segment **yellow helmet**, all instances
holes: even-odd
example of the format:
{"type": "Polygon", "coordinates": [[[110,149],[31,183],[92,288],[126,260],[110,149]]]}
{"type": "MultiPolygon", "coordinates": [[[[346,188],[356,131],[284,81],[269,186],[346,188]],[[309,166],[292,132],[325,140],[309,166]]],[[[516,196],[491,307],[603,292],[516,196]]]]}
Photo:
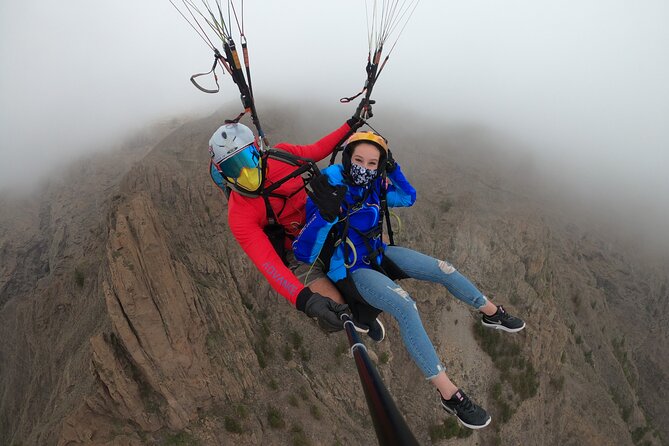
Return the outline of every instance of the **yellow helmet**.
{"type": "Polygon", "coordinates": [[[349,137],[344,146],[342,154],[342,164],[344,168],[344,172],[345,176],[350,175],[351,167],[351,160],[354,147],[360,143],[370,143],[379,149],[380,155],[378,173],[380,176],[384,173],[386,166],[386,162],[388,158],[388,150],[387,141],[380,135],[374,132],[368,131],[364,131],[355,133],[349,137]]]}
{"type": "Polygon", "coordinates": [[[387,142],[383,137],[374,132],[368,131],[354,133],[354,134],[349,137],[345,144],[345,149],[354,147],[357,143],[364,142],[370,143],[375,145],[382,151],[381,155],[387,155],[388,151],[387,142]]]}

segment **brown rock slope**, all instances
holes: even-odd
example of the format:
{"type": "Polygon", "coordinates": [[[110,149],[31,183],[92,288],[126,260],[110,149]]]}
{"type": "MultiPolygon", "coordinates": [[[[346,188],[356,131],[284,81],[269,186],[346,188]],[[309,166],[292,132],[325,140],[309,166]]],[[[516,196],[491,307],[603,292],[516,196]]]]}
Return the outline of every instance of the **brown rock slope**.
{"type": "MultiPolygon", "coordinates": [[[[65,180],[46,186],[40,198],[4,203],[0,229],[0,444],[88,444],[131,445],[152,444],[347,445],[376,443],[355,368],[342,334],[326,335],[272,292],[235,244],[226,225],[226,202],[207,176],[206,141],[223,116],[217,115],[182,126],[156,144],[135,144],[135,149],[83,167],[65,180]]],[[[660,433],[669,438],[662,421],[669,415],[666,388],[669,352],[667,345],[667,264],[630,254],[615,241],[541,205],[496,171],[453,150],[411,156],[414,146],[396,140],[397,155],[420,192],[416,207],[398,212],[404,224],[397,241],[451,261],[487,293],[527,319],[528,329],[518,336],[480,331],[476,314],[436,286],[408,281],[405,286],[418,302],[427,329],[454,380],[490,410],[494,425],[469,437],[447,440],[449,425],[433,391],[407,357],[394,321],[385,318],[389,339],[370,348],[382,376],[421,444],[661,444],[660,433]]],[[[308,125],[310,131],[294,131],[287,123],[296,121],[283,113],[267,113],[267,129],[274,138],[306,143],[329,129],[327,125],[308,125]]]]}

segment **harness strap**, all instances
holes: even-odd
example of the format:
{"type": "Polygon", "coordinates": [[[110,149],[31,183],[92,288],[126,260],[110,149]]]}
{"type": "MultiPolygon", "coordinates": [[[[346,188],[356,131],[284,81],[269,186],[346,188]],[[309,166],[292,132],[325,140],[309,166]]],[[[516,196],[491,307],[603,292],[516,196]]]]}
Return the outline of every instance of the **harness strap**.
{"type": "Polygon", "coordinates": [[[274,249],[282,260],[285,265],[288,265],[285,247],[285,239],[294,240],[294,236],[287,234],[285,229],[279,221],[279,217],[283,212],[289,199],[301,191],[306,186],[306,182],[302,187],[287,195],[274,192],[276,189],[292,178],[300,177],[302,174],[311,170],[312,175],[317,172],[317,168],[311,160],[288,153],[273,149],[269,149],[262,154],[264,161],[263,166],[263,182],[266,178],[266,174],[268,166],[267,160],[271,158],[293,166],[298,166],[294,171],[267,187],[263,184],[259,194],[265,203],[266,213],[268,224],[262,229],[268,237],[274,249]],[[278,198],[282,200],[282,205],[278,212],[275,212],[270,202],[270,198],[278,198]]]}
{"type": "MultiPolygon", "coordinates": [[[[294,178],[300,177],[306,173],[310,173],[308,180],[319,173],[318,168],[312,160],[305,158],[286,152],[273,149],[269,149],[263,153],[263,159],[266,160],[272,158],[290,165],[298,167],[289,174],[268,186],[263,186],[260,195],[264,199],[269,224],[278,224],[278,216],[280,216],[285,208],[287,201],[306,187],[307,182],[305,181],[304,185],[288,195],[278,193],[274,192],[285,183],[294,178]],[[282,199],[283,203],[278,213],[275,213],[269,201],[269,197],[282,199]]],[[[267,162],[264,162],[262,168],[267,169],[267,162]]]]}
{"type": "Polygon", "coordinates": [[[247,110],[245,110],[239,114],[236,118],[232,119],[227,119],[223,122],[226,124],[237,124],[240,120],[247,112],[247,110]]]}
{"type": "MultiPolygon", "coordinates": [[[[348,269],[355,264],[349,265],[346,263],[351,252],[349,244],[346,241],[350,227],[350,215],[351,215],[361,209],[364,204],[371,193],[372,188],[370,186],[365,192],[360,200],[354,203],[346,208],[346,216],[338,224],[342,228],[338,240],[335,240],[335,246],[343,243],[344,262],[347,269],[347,275],[348,273],[348,269]]],[[[354,228],[354,230],[358,230],[354,228]]]]}
{"type": "MultiPolygon", "coordinates": [[[[366,247],[367,253],[363,258],[363,263],[366,256],[370,265],[375,269],[380,268],[380,265],[376,262],[376,258],[384,252],[382,245],[377,247],[378,248],[373,249],[370,240],[376,239],[380,236],[381,232],[378,226],[366,232],[361,231],[356,228],[352,228],[357,234],[361,236],[366,247]]],[[[381,268],[380,272],[385,273],[381,268]]]]}
{"type": "Polygon", "coordinates": [[[390,244],[390,246],[395,246],[394,240],[394,236],[390,217],[390,213],[389,208],[387,202],[387,197],[386,174],[384,173],[382,181],[381,193],[380,200],[380,204],[382,211],[379,223],[381,233],[383,230],[383,221],[385,216],[386,225],[390,244]]]}
{"type": "MultiPolygon", "coordinates": [[[[261,195],[265,203],[267,219],[268,219],[268,224],[271,225],[278,224],[278,219],[276,215],[273,210],[269,201],[269,197],[265,194],[261,195]]],[[[279,213],[279,216],[283,210],[283,206],[281,210],[279,213]]],[[[284,205],[285,207],[285,202],[284,205]]]]}

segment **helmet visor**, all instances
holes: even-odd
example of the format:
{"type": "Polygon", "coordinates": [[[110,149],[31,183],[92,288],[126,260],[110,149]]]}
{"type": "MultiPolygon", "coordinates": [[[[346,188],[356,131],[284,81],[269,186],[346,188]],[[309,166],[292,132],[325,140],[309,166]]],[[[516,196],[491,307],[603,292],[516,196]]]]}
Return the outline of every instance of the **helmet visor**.
{"type": "Polygon", "coordinates": [[[260,160],[260,153],[253,143],[233,156],[219,163],[218,164],[219,171],[225,176],[231,178],[238,178],[244,168],[252,169],[258,167],[260,160]]]}
{"type": "Polygon", "coordinates": [[[229,182],[250,192],[255,192],[260,187],[261,181],[261,160],[260,153],[254,144],[251,144],[233,156],[217,164],[218,169],[221,173],[229,182]]]}

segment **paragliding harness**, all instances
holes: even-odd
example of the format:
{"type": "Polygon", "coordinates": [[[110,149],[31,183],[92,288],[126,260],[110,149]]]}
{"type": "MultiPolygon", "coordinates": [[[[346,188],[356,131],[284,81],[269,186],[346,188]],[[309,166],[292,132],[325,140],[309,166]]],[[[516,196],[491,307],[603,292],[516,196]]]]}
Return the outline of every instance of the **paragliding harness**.
{"type": "MultiPolygon", "coordinates": [[[[343,243],[344,259],[348,259],[351,252],[347,236],[348,231],[352,229],[360,235],[365,242],[367,252],[365,256],[371,267],[395,281],[410,277],[387,257],[383,255],[380,265],[376,260],[382,253],[382,246],[372,250],[371,240],[382,238],[384,219],[386,223],[390,245],[395,245],[389,210],[387,203],[386,172],[381,176],[380,207],[382,212],[377,226],[366,233],[360,231],[349,226],[349,216],[363,206],[371,191],[371,187],[366,191],[361,200],[347,209],[347,214],[330,232],[319,257],[325,266],[325,271],[329,269],[330,260],[335,250],[339,245],[343,243]]],[[[388,60],[395,45],[392,46],[389,52],[382,61],[383,43],[390,34],[384,31],[378,36],[375,48],[372,52],[370,35],[370,48],[365,69],[367,75],[363,88],[356,95],[341,98],[340,103],[348,103],[364,94],[355,114],[366,125],[379,134],[366,120],[373,116],[372,105],[376,103],[371,98],[373,88],[388,60]]],[[[343,295],[351,311],[355,321],[364,325],[370,325],[382,311],[368,304],[360,294],[350,274],[348,264],[346,277],[334,283],[343,295]]],[[[338,153],[344,150],[344,143],[357,128],[348,134],[337,146],[330,158],[330,165],[334,164],[338,153]]],[[[401,15],[407,14],[414,4],[404,11],[401,15]]],[[[372,35],[375,31],[375,25],[372,25],[372,35]]],[[[381,27],[389,25],[385,23],[381,27]]]]}
{"type": "MultiPolygon", "coordinates": [[[[252,91],[246,40],[242,33],[242,44],[246,69],[247,84],[240,66],[239,60],[232,38],[223,41],[226,57],[222,56],[218,50],[214,47],[215,61],[209,73],[202,73],[191,76],[191,81],[196,87],[205,92],[214,93],[219,90],[208,90],[200,86],[195,80],[198,76],[213,73],[218,88],[218,80],[214,71],[217,63],[222,64],[232,76],[240,91],[241,100],[245,110],[232,120],[225,120],[225,123],[238,123],[243,116],[248,112],[258,132],[263,172],[263,183],[257,193],[251,193],[237,192],[245,196],[262,197],[265,203],[268,223],[263,229],[273,247],[285,265],[288,264],[286,255],[285,242],[286,237],[293,239],[287,235],[284,227],[279,222],[278,218],[281,214],[288,200],[305,187],[314,176],[319,174],[319,170],[313,160],[275,149],[265,149],[269,144],[260,124],[256,109],[252,91]],[[271,158],[295,166],[295,170],[283,178],[268,186],[265,187],[267,162],[271,158]],[[274,192],[286,182],[306,173],[306,178],[303,177],[304,185],[287,196],[274,192]],[[270,197],[283,199],[283,205],[277,214],[273,211],[269,200],[270,197]]],[[[228,200],[232,189],[226,184],[223,191],[228,200]]]]}
{"type": "MultiPolygon", "coordinates": [[[[275,149],[268,149],[263,155],[264,162],[263,169],[267,169],[267,159],[274,159],[294,166],[297,168],[288,175],[275,182],[267,187],[263,184],[260,190],[260,195],[263,199],[266,207],[266,212],[268,223],[263,229],[275,250],[285,265],[288,265],[287,254],[285,247],[285,239],[294,240],[294,237],[286,233],[285,229],[278,219],[283,211],[288,200],[305,188],[309,181],[315,176],[320,174],[317,166],[312,160],[275,149]],[[278,188],[288,181],[297,177],[301,177],[304,183],[303,186],[293,192],[289,195],[280,194],[275,192],[278,188]],[[283,200],[283,204],[278,213],[275,213],[269,201],[269,197],[279,198],[283,200]],[[306,178],[301,175],[306,174],[306,178]]],[[[263,173],[263,181],[264,183],[266,177],[263,173]]]]}
{"type": "MultiPolygon", "coordinates": [[[[266,149],[262,156],[264,169],[268,168],[266,160],[270,158],[295,166],[295,170],[288,175],[268,186],[263,185],[266,177],[263,171],[263,184],[256,196],[261,196],[265,202],[267,212],[268,224],[264,230],[281,259],[287,264],[286,254],[284,242],[286,236],[293,241],[294,237],[286,235],[284,227],[278,222],[278,216],[283,212],[283,206],[276,216],[269,202],[269,197],[282,198],[285,203],[293,196],[307,187],[310,181],[321,174],[319,168],[313,160],[275,149],[266,149]],[[273,192],[286,182],[299,176],[303,178],[304,185],[288,196],[273,192]]],[[[336,145],[337,149],[357,130],[364,124],[365,120],[361,118],[354,123],[349,123],[350,129],[340,140],[336,145]]],[[[371,114],[371,106],[363,107],[365,103],[361,102],[357,110],[368,110],[371,114]]],[[[389,226],[390,235],[392,233],[389,226]]]]}
{"type": "Polygon", "coordinates": [[[387,193],[385,172],[381,177],[380,206],[382,212],[378,222],[371,230],[364,232],[350,225],[350,217],[364,206],[372,191],[373,184],[366,190],[361,199],[352,204],[348,205],[344,202],[345,214],[329,233],[317,261],[321,261],[326,271],[330,269],[330,261],[335,250],[341,245],[345,262],[352,258],[352,264],[345,263],[346,271],[346,277],[334,283],[343,296],[350,309],[356,324],[368,327],[378,316],[383,311],[370,305],[359,292],[350,274],[350,269],[356,262],[358,255],[353,245],[348,238],[349,231],[353,231],[364,240],[366,251],[363,256],[363,262],[393,280],[400,280],[409,277],[403,270],[383,254],[383,244],[377,244],[375,249],[373,241],[382,239],[384,222],[385,220],[391,247],[395,245],[386,197],[387,193]],[[381,255],[381,262],[376,261],[381,255]]]}
{"type": "MultiPolygon", "coordinates": [[[[219,64],[229,73],[240,91],[240,97],[244,110],[234,119],[225,122],[238,122],[246,113],[250,114],[259,136],[261,157],[278,159],[294,165],[298,168],[291,174],[266,188],[262,185],[259,192],[253,196],[261,195],[266,205],[268,221],[265,231],[275,249],[285,263],[285,231],[271,207],[268,197],[278,197],[284,199],[284,203],[301,189],[286,197],[273,192],[287,181],[303,174],[311,172],[305,180],[305,188],[312,177],[321,174],[313,161],[277,150],[263,148],[269,143],[261,127],[254,101],[251,79],[247,42],[244,32],[243,17],[243,1],[241,13],[241,24],[233,3],[228,1],[228,19],[226,24],[220,3],[216,1],[217,11],[213,10],[206,1],[202,3],[206,9],[206,13],[201,12],[191,0],[181,0],[185,12],[179,8],[175,2],[180,0],[168,0],[214,52],[214,62],[209,72],[192,75],[190,80],[200,90],[206,93],[215,93],[219,91],[218,79],[215,70],[219,64]],[[230,32],[233,12],[242,45],[246,77],[241,65],[234,41],[230,32]],[[216,89],[208,89],[201,86],[195,79],[212,73],[216,84],[216,89]],[[208,26],[222,42],[224,55],[215,47],[205,31],[208,26]]],[[[354,115],[362,119],[358,126],[353,126],[346,136],[341,140],[331,157],[330,164],[333,164],[343,142],[362,125],[363,120],[372,116],[371,106],[374,102],[370,98],[374,84],[386,63],[394,45],[381,63],[381,55],[384,42],[399,22],[394,20],[380,20],[378,29],[375,23],[372,24],[370,36],[370,51],[366,68],[367,78],[364,86],[360,93],[349,98],[341,98],[341,102],[346,103],[365,93],[354,115]],[[372,56],[371,45],[371,36],[376,33],[376,47],[372,56]]],[[[408,7],[393,8],[396,18],[411,17],[417,3],[417,0],[408,3],[408,7]]],[[[394,244],[388,209],[385,203],[385,191],[382,191],[385,212],[391,245],[394,244]]],[[[226,184],[223,189],[227,198],[231,190],[226,184]]],[[[343,292],[345,296],[350,296],[351,292],[343,292]]],[[[363,302],[356,289],[355,294],[363,302]]],[[[374,14],[374,21],[378,17],[374,14]]],[[[263,169],[267,166],[265,161],[263,169]]]]}
{"type": "MultiPolygon", "coordinates": [[[[354,231],[364,240],[366,251],[362,260],[373,269],[387,276],[392,280],[398,280],[410,277],[405,272],[383,254],[383,245],[379,243],[377,248],[373,248],[372,241],[381,239],[383,232],[383,213],[377,225],[369,231],[364,232],[350,226],[350,216],[362,208],[369,196],[373,187],[369,187],[360,200],[346,207],[345,214],[329,233],[318,258],[324,265],[325,271],[329,270],[331,257],[337,247],[342,246],[345,262],[353,258],[352,264],[346,264],[346,277],[336,282],[335,285],[342,294],[351,311],[354,319],[358,325],[369,326],[382,311],[368,304],[359,292],[350,274],[349,268],[355,264],[355,260],[360,253],[357,253],[348,238],[349,231],[354,231]],[[381,263],[377,262],[378,256],[382,256],[381,263]]],[[[382,187],[382,202],[385,202],[385,187],[382,187]]],[[[381,205],[387,207],[387,203],[381,205]]],[[[395,244],[391,242],[391,246],[395,244]]]]}
{"type": "MultiPolygon", "coordinates": [[[[286,255],[285,242],[286,236],[293,241],[294,237],[287,234],[284,227],[279,221],[279,217],[282,213],[288,200],[304,189],[310,180],[321,173],[313,160],[276,149],[268,149],[263,151],[261,156],[263,172],[263,183],[258,192],[252,193],[236,192],[254,198],[262,198],[265,204],[268,223],[263,229],[274,249],[285,264],[288,264],[286,255]],[[266,185],[266,171],[269,159],[273,159],[296,167],[294,171],[270,185],[266,185]],[[288,195],[275,192],[286,182],[300,176],[305,184],[288,195]],[[270,204],[270,197],[282,199],[283,205],[276,213],[270,204]]],[[[228,200],[232,190],[226,183],[221,183],[212,177],[214,182],[224,193],[228,200]]]]}
{"type": "MultiPolygon", "coordinates": [[[[220,89],[216,72],[217,64],[223,67],[223,74],[227,71],[238,88],[244,110],[233,119],[226,120],[225,123],[237,123],[248,112],[258,133],[263,172],[263,183],[266,179],[267,160],[274,159],[297,167],[292,173],[268,186],[262,184],[258,192],[252,193],[237,192],[245,196],[262,197],[265,203],[268,223],[263,229],[275,250],[285,264],[287,263],[285,245],[286,231],[278,220],[288,200],[304,188],[313,177],[319,174],[318,168],[312,160],[275,149],[266,149],[269,143],[262,129],[255,105],[251,77],[247,40],[244,32],[243,11],[243,1],[240,17],[232,1],[228,3],[228,21],[224,19],[220,2],[216,2],[216,11],[206,2],[202,3],[207,12],[201,12],[191,0],[181,0],[183,12],[174,1],[169,0],[175,8],[214,52],[214,62],[209,72],[191,75],[190,80],[196,88],[206,93],[217,93],[220,89]],[[288,181],[301,175],[307,175],[303,179],[305,185],[287,196],[274,192],[281,186],[288,181]],[[231,11],[239,31],[244,63],[244,71],[231,32],[232,19],[231,11]],[[209,89],[201,86],[196,79],[210,74],[213,76],[217,88],[209,89]],[[223,48],[223,54],[217,49],[205,31],[208,26],[221,41],[223,48]],[[270,197],[283,199],[283,205],[277,214],[273,211],[269,199],[270,197]]],[[[221,188],[228,199],[232,190],[225,182],[221,183],[212,177],[217,185],[221,188]]]]}
{"type": "MultiPolygon", "coordinates": [[[[263,152],[263,169],[267,169],[267,159],[274,159],[294,166],[297,168],[288,175],[266,187],[264,183],[266,176],[263,171],[263,183],[259,191],[255,196],[261,196],[265,203],[268,223],[263,230],[268,237],[275,250],[285,264],[288,265],[285,247],[285,239],[287,236],[290,240],[294,240],[294,237],[286,234],[285,229],[278,221],[278,217],[282,212],[287,201],[302,190],[306,188],[310,181],[321,174],[319,168],[313,160],[275,149],[268,149],[263,152]],[[303,186],[287,196],[275,192],[279,187],[288,181],[299,176],[304,182],[303,186]],[[269,197],[279,198],[282,199],[284,204],[278,214],[275,214],[269,202],[269,197]]],[[[350,137],[357,129],[363,125],[364,120],[360,120],[355,123],[350,125],[350,129],[336,145],[337,148],[350,137]]]]}

